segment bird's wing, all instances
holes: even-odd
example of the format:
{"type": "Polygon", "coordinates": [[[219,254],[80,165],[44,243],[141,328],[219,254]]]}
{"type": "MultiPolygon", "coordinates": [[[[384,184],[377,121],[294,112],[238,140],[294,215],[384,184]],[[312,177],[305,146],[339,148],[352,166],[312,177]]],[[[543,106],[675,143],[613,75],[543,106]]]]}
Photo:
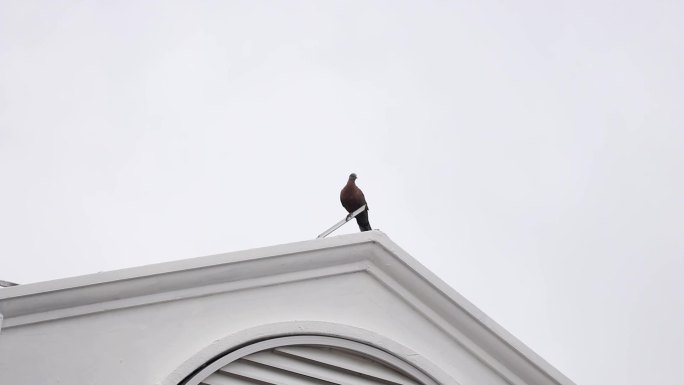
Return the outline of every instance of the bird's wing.
{"type": "Polygon", "coordinates": [[[358,192],[359,191],[361,198],[362,204],[365,204],[366,206],[366,210],[370,209],[368,207],[368,206],[365,196],[361,190],[359,188],[358,192]]]}

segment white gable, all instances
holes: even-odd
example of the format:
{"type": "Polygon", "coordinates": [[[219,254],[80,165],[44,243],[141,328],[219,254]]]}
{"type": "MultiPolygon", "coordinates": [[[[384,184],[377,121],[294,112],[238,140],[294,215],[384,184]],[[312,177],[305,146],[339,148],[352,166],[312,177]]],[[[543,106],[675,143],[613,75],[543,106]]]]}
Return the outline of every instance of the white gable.
{"type": "MultiPolygon", "coordinates": [[[[204,379],[192,377],[214,364],[216,377],[232,363],[239,366],[250,360],[248,355],[230,357],[242,348],[286,337],[332,339],[356,344],[344,352],[377,362],[376,372],[385,367],[407,376],[409,382],[445,384],[573,384],[383,235],[374,231],[186,260],[0,289],[0,370],[4,381],[13,385],[66,384],[149,384],[172,385],[204,379]],[[386,353],[386,360],[372,356],[374,350],[386,353]]],[[[290,344],[264,349],[261,358],[288,348],[321,348],[324,344],[290,344]]]]}

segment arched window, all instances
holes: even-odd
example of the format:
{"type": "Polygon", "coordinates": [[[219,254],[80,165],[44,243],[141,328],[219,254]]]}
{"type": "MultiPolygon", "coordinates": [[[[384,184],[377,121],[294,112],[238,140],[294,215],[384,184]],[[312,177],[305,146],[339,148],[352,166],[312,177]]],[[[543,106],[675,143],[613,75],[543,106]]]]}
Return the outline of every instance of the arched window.
{"type": "Polygon", "coordinates": [[[421,371],[395,355],[365,344],[341,338],[324,336],[306,335],[275,338],[250,344],[218,357],[198,370],[183,381],[179,385],[312,385],[344,384],[363,385],[438,385],[435,381],[421,371]]]}

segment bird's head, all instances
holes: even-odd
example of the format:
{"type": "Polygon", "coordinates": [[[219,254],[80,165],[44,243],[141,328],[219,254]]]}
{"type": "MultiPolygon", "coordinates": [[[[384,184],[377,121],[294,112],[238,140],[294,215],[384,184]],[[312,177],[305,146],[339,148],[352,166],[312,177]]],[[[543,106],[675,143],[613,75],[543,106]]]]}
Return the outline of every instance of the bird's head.
{"type": "Polygon", "coordinates": [[[354,173],[353,173],[349,175],[349,179],[353,181],[357,179],[357,175],[354,173]]]}

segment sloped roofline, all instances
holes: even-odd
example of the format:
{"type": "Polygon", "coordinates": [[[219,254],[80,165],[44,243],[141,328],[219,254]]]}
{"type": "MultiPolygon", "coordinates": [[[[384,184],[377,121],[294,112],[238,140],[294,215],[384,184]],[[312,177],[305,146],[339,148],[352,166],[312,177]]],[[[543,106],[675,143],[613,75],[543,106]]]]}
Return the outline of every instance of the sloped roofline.
{"type": "Polygon", "coordinates": [[[573,385],[571,381],[527,347],[404,251],[384,234],[376,230],[353,234],[150,265],[11,287],[0,289],[0,324],[2,329],[105,311],[251,288],[356,272],[368,272],[482,361],[513,383],[573,385]]]}

